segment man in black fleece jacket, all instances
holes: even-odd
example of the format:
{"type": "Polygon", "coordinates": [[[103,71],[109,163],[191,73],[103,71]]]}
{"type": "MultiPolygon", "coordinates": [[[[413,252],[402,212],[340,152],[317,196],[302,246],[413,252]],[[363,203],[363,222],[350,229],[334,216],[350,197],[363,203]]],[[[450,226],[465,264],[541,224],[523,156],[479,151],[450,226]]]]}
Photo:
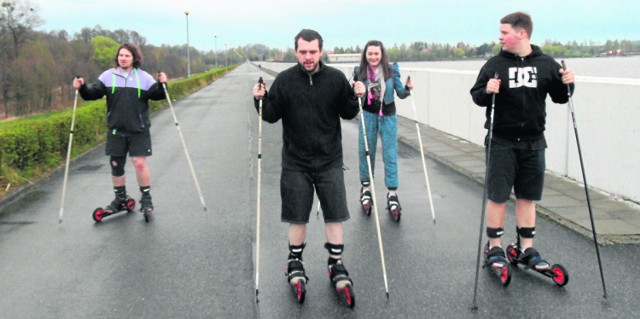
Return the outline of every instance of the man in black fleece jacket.
{"type": "Polygon", "coordinates": [[[524,263],[539,270],[546,270],[550,266],[533,247],[536,214],[535,201],[541,200],[544,178],[546,141],[544,136],[546,112],[545,100],[548,93],[554,103],[568,103],[567,85],[571,86],[573,92],[574,72],[564,68],[551,57],[543,54],[539,47],[531,44],[530,39],[533,27],[532,19],[527,13],[516,12],[503,17],[500,22],[500,41],[502,48],[500,54],[490,59],[481,69],[476,82],[470,91],[474,102],[481,107],[487,107],[485,128],[489,129],[491,110],[491,98],[495,93],[495,102],[493,134],[487,180],[487,235],[489,239],[485,251],[489,262],[504,261],[505,254],[501,246],[501,237],[504,232],[504,220],[507,201],[513,187],[516,198],[516,227],[518,242],[517,257],[524,263]],[[498,79],[494,78],[495,73],[499,75],[498,79]]]}
{"type": "Polygon", "coordinates": [[[325,247],[329,252],[328,266],[331,280],[339,288],[353,284],[340,258],[344,247],[342,222],[349,219],[342,166],[343,161],[340,118],[352,119],[360,112],[356,99],[365,93],[363,82],[356,82],[353,89],[343,73],[320,62],[323,41],[321,36],[315,30],[303,29],[295,38],[295,50],[298,64],[280,73],[274,81],[268,93],[264,85],[256,84],[253,88],[256,109],[263,98],[262,120],[273,123],[281,119],[283,128],[282,169],[281,179],[282,221],[288,223],[289,254],[287,268],[289,282],[293,285],[301,280],[306,283],[307,279],[302,262],[302,253],[305,246],[306,229],[313,202],[315,188],[322,207],[327,240],[325,247]]]}

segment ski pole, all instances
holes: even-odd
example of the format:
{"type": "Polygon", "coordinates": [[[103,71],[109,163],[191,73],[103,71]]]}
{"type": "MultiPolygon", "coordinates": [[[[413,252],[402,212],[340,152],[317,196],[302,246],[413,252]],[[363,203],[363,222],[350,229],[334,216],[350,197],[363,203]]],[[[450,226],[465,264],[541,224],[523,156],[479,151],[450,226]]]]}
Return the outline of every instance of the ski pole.
{"type": "MultiPolygon", "coordinates": [[[[573,125],[577,146],[583,179],[585,192],[589,214],[591,224],[595,247],[601,278],[603,289],[603,296],[606,300],[607,295],[601,260],[597,238],[596,230],[591,206],[586,175],[585,171],[584,164],[578,132],[572,98],[571,86],[567,84],[568,105],[571,113],[573,125]]],[[[566,65],[563,59],[562,62],[562,68],[566,70],[566,65]]]]}
{"type": "MultiPolygon", "coordinates": [[[[63,186],[61,198],[61,203],[59,215],[59,223],[62,223],[63,219],[64,204],[66,192],[67,183],[68,179],[68,172],[70,161],[70,156],[72,145],[73,135],[75,120],[75,116],[77,104],[79,90],[77,88],[75,91],[74,103],[73,105],[71,126],[70,129],[68,146],[66,158],[65,169],[63,181],[63,186]]],[[[76,79],[81,78],[78,76],[76,76],[76,79]]]]}
{"type": "MultiPolygon", "coordinates": [[[[263,103],[262,98],[259,100],[258,117],[258,156],[257,183],[256,226],[256,264],[255,285],[256,303],[260,302],[259,301],[258,297],[259,291],[259,279],[260,257],[260,231],[261,209],[261,160],[262,154],[261,150],[262,140],[262,109],[263,103]]],[[[260,77],[258,82],[262,88],[264,84],[262,77],[260,77]]]]}
{"type": "MultiPolygon", "coordinates": [[[[375,216],[376,226],[379,248],[380,255],[384,281],[385,289],[387,299],[389,299],[389,292],[387,280],[387,276],[386,269],[382,239],[376,200],[376,196],[373,176],[371,160],[368,143],[367,137],[366,128],[364,117],[364,113],[362,105],[362,99],[359,97],[357,98],[359,107],[361,122],[361,126],[363,134],[365,150],[365,155],[367,162],[369,176],[371,181],[370,186],[372,194],[373,207],[375,216]]],[[[353,77],[356,82],[357,80],[357,74],[354,73],[353,77]]]]}
{"type": "Polygon", "coordinates": [[[190,169],[201,203],[205,212],[207,209],[197,177],[189,154],[183,135],[176,116],[167,88],[166,84],[162,83],[166,98],[169,104],[171,112],[173,116],[175,125],[178,131],[182,144],[185,153],[190,169]]]}
{"type": "MultiPolygon", "coordinates": [[[[421,135],[415,103],[415,99],[411,90],[409,90],[411,97],[412,104],[415,122],[418,138],[419,143],[423,169],[424,173],[426,186],[432,215],[434,225],[436,223],[436,219],[432,197],[432,193],[431,193],[429,180],[428,178],[426,162],[423,147],[421,135]]],[[[406,81],[410,81],[410,76],[408,76],[406,81]]]]}
{"type": "Polygon", "coordinates": [[[316,213],[316,217],[319,218],[319,214],[321,209],[321,204],[319,201],[317,206],[316,213]]]}
{"type": "MultiPolygon", "coordinates": [[[[473,301],[471,310],[475,312],[478,308],[476,300],[477,294],[479,270],[480,264],[482,245],[482,238],[484,223],[484,219],[486,211],[488,184],[488,180],[490,157],[492,140],[495,105],[495,101],[496,93],[493,93],[491,99],[490,121],[489,125],[488,136],[485,171],[483,194],[482,206],[480,224],[477,259],[475,276],[474,291],[473,301]]],[[[494,76],[495,80],[499,78],[499,74],[496,72],[494,76]]]]}

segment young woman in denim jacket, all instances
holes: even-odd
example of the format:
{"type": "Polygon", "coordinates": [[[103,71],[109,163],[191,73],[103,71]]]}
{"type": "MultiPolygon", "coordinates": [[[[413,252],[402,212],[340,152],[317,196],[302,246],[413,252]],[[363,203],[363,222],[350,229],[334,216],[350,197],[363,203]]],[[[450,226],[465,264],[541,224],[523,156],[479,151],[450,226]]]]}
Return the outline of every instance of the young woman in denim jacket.
{"type": "MultiPolygon", "coordinates": [[[[375,157],[378,134],[380,134],[385,172],[385,185],[388,190],[387,197],[387,209],[398,222],[401,208],[398,198],[397,191],[399,185],[397,163],[398,149],[396,108],[394,101],[394,91],[400,99],[408,97],[414,84],[409,80],[403,85],[397,63],[391,64],[381,41],[371,40],[365,46],[361,58],[360,66],[354,68],[354,81],[361,81],[367,86],[367,93],[364,97],[363,107],[368,147],[371,157],[372,173],[374,169],[375,157]]],[[[371,204],[370,179],[366,158],[362,126],[359,128],[359,162],[360,180],[362,185],[360,199],[365,213],[370,214],[371,204]]]]}

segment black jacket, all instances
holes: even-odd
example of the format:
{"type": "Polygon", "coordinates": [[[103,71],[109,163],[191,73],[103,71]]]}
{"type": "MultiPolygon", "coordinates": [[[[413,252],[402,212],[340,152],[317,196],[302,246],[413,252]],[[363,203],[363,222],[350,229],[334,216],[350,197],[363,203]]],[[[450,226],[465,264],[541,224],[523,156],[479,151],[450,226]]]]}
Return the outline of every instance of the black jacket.
{"type": "Polygon", "coordinates": [[[106,95],[107,112],[106,117],[107,125],[110,134],[114,133],[124,135],[140,133],[149,130],[150,124],[148,100],[160,100],[165,98],[165,93],[161,83],[155,81],[151,75],[144,71],[139,69],[130,71],[127,77],[121,75],[118,68],[113,68],[102,73],[96,82],[82,86],[79,91],[83,99],[88,100],[95,100],[100,99],[106,95]]]}
{"type": "MultiPolygon", "coordinates": [[[[262,119],[273,124],[282,118],[283,134],[282,167],[287,169],[319,171],[334,167],[341,167],[343,161],[340,118],[347,119],[352,119],[358,114],[359,108],[352,89],[344,74],[340,71],[321,63],[319,71],[313,74],[309,74],[298,64],[278,74],[263,102],[262,119]]],[[[260,102],[255,101],[256,110],[260,102]]]]}
{"type": "MultiPolygon", "coordinates": [[[[496,94],[493,132],[495,136],[511,140],[534,140],[544,137],[546,114],[545,100],[548,93],[554,103],[567,103],[568,99],[567,90],[567,85],[563,84],[560,73],[561,65],[551,57],[542,53],[539,47],[532,45],[532,53],[525,57],[520,57],[514,54],[504,51],[488,60],[481,69],[475,84],[470,91],[474,102],[481,107],[487,107],[485,128],[489,129],[490,117],[491,95],[486,93],[486,83],[491,79],[497,71],[501,80],[500,92],[496,94]]],[[[572,93],[575,86],[571,85],[572,93]]]]}

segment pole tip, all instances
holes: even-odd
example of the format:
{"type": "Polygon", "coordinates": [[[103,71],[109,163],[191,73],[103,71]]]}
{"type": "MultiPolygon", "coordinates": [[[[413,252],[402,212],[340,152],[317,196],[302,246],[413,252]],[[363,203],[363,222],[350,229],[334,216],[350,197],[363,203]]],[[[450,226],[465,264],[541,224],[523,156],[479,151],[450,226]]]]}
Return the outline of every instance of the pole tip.
{"type": "Polygon", "coordinates": [[[389,292],[386,292],[386,297],[388,301],[389,299],[389,292]]]}
{"type": "Polygon", "coordinates": [[[433,223],[435,226],[436,222],[436,219],[433,219],[433,223]]]}
{"type": "Polygon", "coordinates": [[[202,210],[207,211],[207,207],[206,206],[202,208],[204,209],[202,210]]]}

